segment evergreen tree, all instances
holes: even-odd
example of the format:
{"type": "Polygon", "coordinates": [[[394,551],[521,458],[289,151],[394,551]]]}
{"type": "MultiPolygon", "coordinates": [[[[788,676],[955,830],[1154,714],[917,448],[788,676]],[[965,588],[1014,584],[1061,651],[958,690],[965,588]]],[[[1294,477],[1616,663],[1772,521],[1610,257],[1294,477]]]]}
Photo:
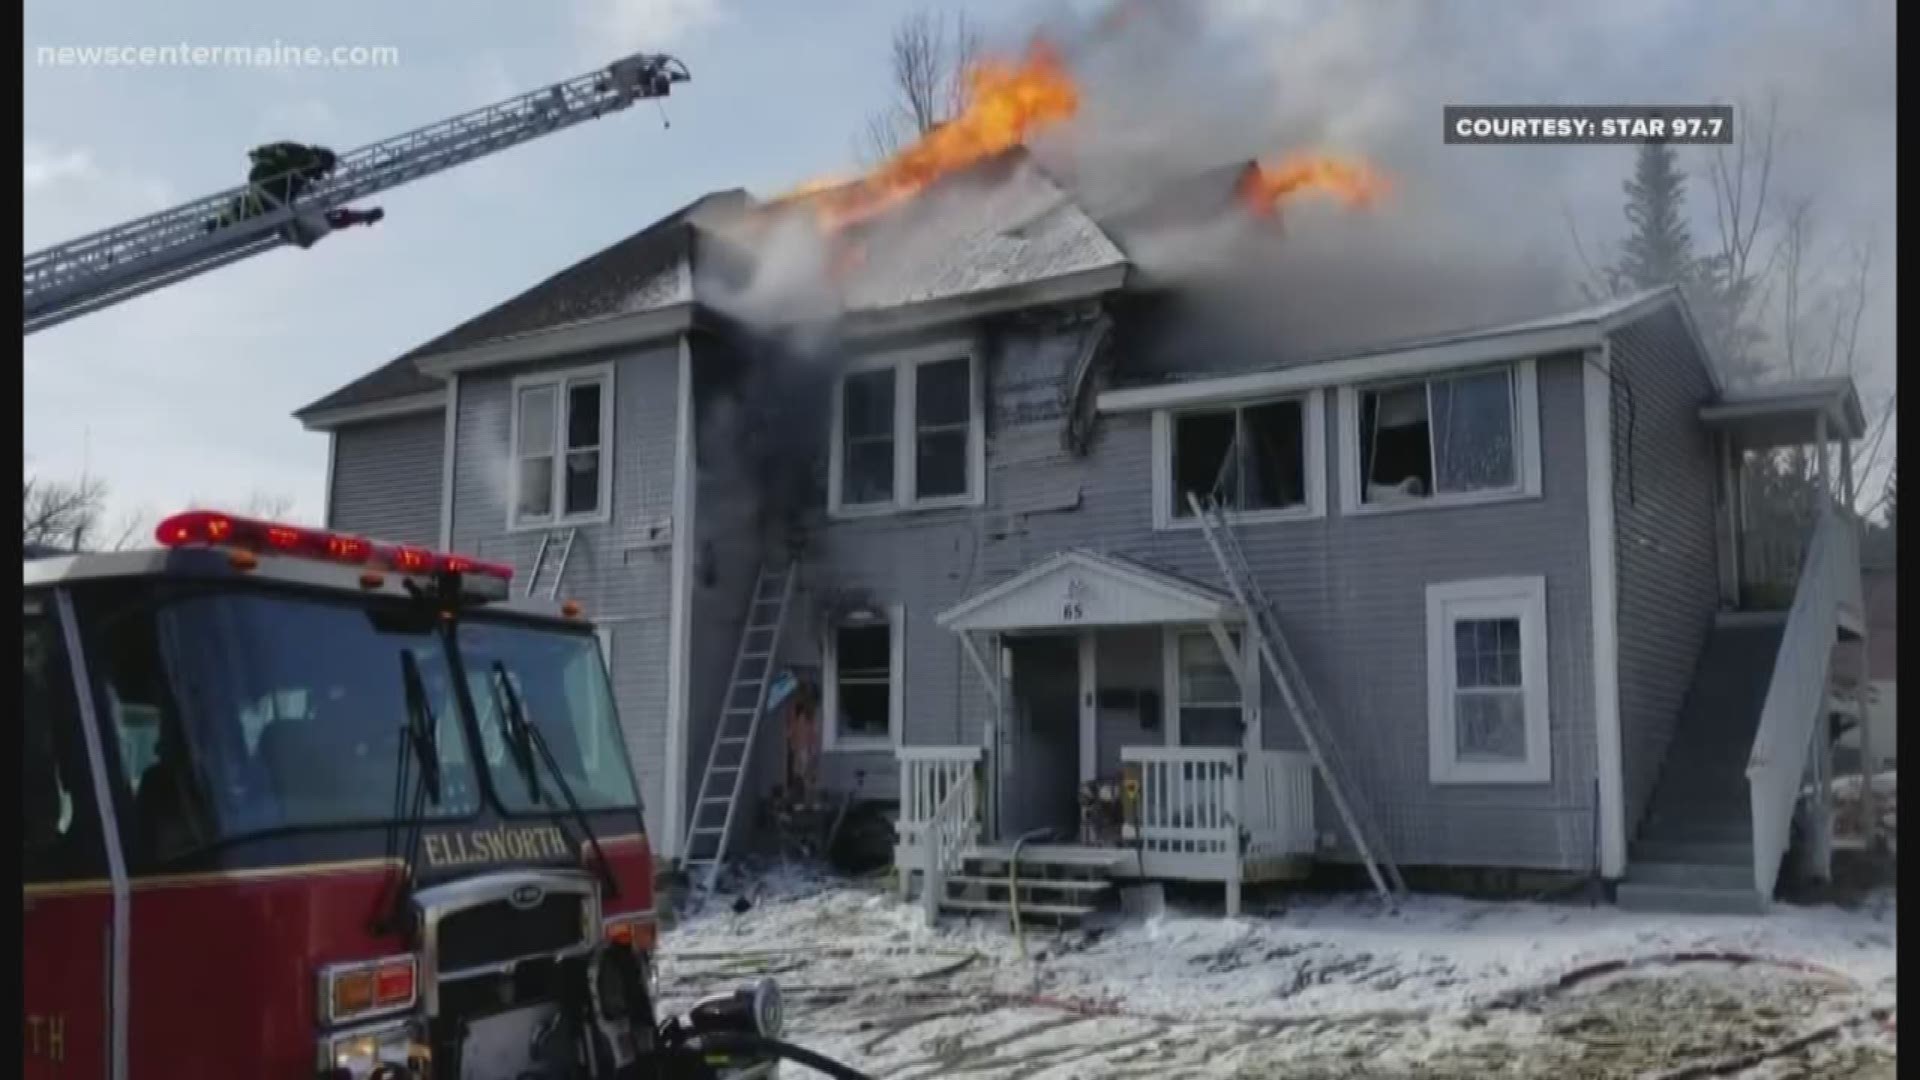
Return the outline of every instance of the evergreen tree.
{"type": "Polygon", "coordinates": [[[1685,217],[1685,175],[1680,169],[1672,145],[1650,142],[1639,149],[1633,174],[1622,185],[1626,198],[1624,213],[1632,230],[1622,245],[1621,257],[1610,273],[1615,292],[1629,292],[1676,284],[1692,284],[1699,269],[1685,217]]]}

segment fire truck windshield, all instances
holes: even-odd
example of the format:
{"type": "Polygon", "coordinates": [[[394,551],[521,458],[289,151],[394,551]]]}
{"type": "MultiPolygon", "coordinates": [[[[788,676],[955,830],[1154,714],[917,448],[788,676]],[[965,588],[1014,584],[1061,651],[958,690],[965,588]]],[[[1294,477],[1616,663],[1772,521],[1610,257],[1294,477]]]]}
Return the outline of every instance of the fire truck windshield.
{"type": "MultiPolygon", "coordinates": [[[[481,808],[480,767],[509,811],[532,810],[486,695],[474,693],[483,745],[472,753],[442,636],[398,602],[377,603],[296,593],[144,581],[87,598],[83,605],[93,667],[109,732],[116,737],[120,770],[133,802],[135,858],[164,861],[247,835],[291,829],[383,824],[394,817],[393,788],[407,710],[400,657],[411,651],[430,695],[442,784],[441,799],[423,808],[428,818],[465,818],[481,808]]],[[[618,738],[604,667],[592,635],[474,616],[459,624],[460,645],[477,653],[465,668],[475,681],[498,659],[522,682],[531,721],[540,725],[585,808],[636,806],[634,787],[618,738]]]]}

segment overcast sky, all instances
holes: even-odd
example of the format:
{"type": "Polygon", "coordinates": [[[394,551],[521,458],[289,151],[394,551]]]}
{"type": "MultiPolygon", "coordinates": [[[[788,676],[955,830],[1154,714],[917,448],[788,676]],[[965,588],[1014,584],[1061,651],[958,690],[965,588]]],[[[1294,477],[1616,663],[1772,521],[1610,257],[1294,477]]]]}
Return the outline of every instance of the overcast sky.
{"type": "MultiPolygon", "coordinates": [[[[674,51],[694,73],[664,109],[640,106],[378,197],[388,218],[305,251],[282,250],[25,339],[25,454],[29,472],[71,478],[85,468],[110,483],[116,509],[160,512],[196,501],[238,506],[253,491],[291,496],[301,517],[319,517],[326,439],[302,430],[289,412],[707,191],[737,186],[770,195],[801,179],[849,169],[864,116],[884,92],[887,35],[909,0],[546,0],[349,0],[297,8],[213,0],[28,0],[25,9],[24,244],[29,251],[242,181],[248,147],[277,138],[319,142],[344,151],[644,49],[674,51]],[[38,45],[246,45],[395,46],[400,63],[387,68],[57,67],[36,63],[38,45]]],[[[1412,187],[1434,161],[1471,162],[1472,189],[1456,196],[1462,227],[1557,247],[1569,204],[1602,248],[1618,236],[1619,183],[1631,150],[1438,148],[1442,102],[1605,103],[1752,99],[1778,92],[1790,133],[1776,185],[1818,198],[1829,242],[1881,237],[1868,331],[1868,392],[1891,387],[1894,184],[1893,0],[1762,3],[1674,0],[1521,4],[1218,0],[1219,17],[1244,62],[1267,66],[1289,99],[1274,109],[1320,111],[1319,130],[1413,171],[1412,187]]],[[[1094,3],[973,0],[957,5],[1002,38],[1094,3]]],[[[1704,181],[1694,181],[1696,236],[1712,233],[1704,181]]],[[[1269,102],[1220,101],[1220,115],[1258,114],[1269,102]]],[[[1696,151],[1682,161],[1699,176],[1706,160],[1696,151]]]]}

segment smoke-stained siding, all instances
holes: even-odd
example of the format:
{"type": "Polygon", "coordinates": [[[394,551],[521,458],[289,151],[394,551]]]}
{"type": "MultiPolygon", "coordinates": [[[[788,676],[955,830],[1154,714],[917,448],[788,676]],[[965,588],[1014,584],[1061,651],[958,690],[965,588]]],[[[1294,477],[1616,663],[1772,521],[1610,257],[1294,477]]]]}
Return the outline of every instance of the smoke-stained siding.
{"type": "MultiPolygon", "coordinates": [[[[697,336],[691,342],[695,389],[696,491],[691,596],[692,613],[688,651],[689,704],[686,790],[690,815],[712,744],[759,567],[761,548],[755,523],[758,497],[733,446],[738,437],[739,403],[732,356],[721,342],[697,336]]],[[[770,784],[784,751],[783,731],[765,718],[753,748],[754,762],[747,789],[749,801],[770,784]]],[[[750,801],[736,817],[736,839],[746,840],[755,822],[750,801]]],[[[797,621],[790,612],[785,637],[791,640],[797,621]]]]}
{"type": "Polygon", "coordinates": [[[444,412],[436,411],[347,425],[336,429],[329,527],[394,542],[428,545],[438,545],[444,446],[444,412]]]}
{"type": "Polygon", "coordinates": [[[507,512],[512,380],[520,374],[613,362],[614,412],[610,521],[580,527],[558,594],[582,602],[589,618],[613,631],[611,676],[628,751],[639,779],[649,829],[662,828],[668,700],[668,644],[672,610],[671,541],[679,363],[677,341],[652,346],[462,375],[458,403],[453,548],[510,563],[516,568],[515,590],[524,588],[543,535],[562,540],[567,528],[508,532],[507,512]]]}
{"type": "Polygon", "coordinates": [[[1625,808],[1630,835],[1650,800],[1688,687],[1719,603],[1715,513],[1716,458],[1710,436],[1698,419],[1698,408],[1712,396],[1712,383],[1678,313],[1668,310],[1613,335],[1611,350],[1616,379],[1613,407],[1614,492],[1618,601],[1620,706],[1625,808]]]}
{"type": "MultiPolygon", "coordinates": [[[[1591,644],[1580,361],[1562,357],[1539,363],[1543,497],[1515,503],[1344,519],[1334,503],[1324,520],[1243,527],[1240,537],[1266,591],[1278,603],[1290,640],[1398,858],[1410,864],[1490,865],[1579,870],[1592,865],[1594,774],[1591,644]],[[1522,574],[1544,575],[1547,585],[1553,781],[1537,785],[1435,785],[1428,782],[1425,592],[1428,583],[1522,574]]],[[[1130,556],[1207,583],[1224,584],[1199,531],[1153,531],[1151,505],[1151,416],[1104,416],[1087,459],[1070,459],[1058,451],[1058,388],[1078,344],[1070,336],[1038,332],[1005,336],[989,370],[988,488],[985,508],[976,512],[944,511],[829,524],[818,530],[810,569],[814,582],[868,591],[877,602],[906,607],[904,742],[910,745],[978,745],[989,706],[954,637],[933,623],[936,613],[1062,549],[1077,547],[1130,556]],[[1008,395],[1024,396],[1025,406],[1009,408],[1008,395]]],[[[1277,748],[1298,742],[1271,684],[1263,699],[1266,741],[1277,748]]],[[[827,764],[845,779],[857,768],[892,777],[896,769],[884,754],[834,754],[827,764]]],[[[1327,491],[1337,493],[1338,425],[1328,418],[1327,491]]],[[[1338,831],[1332,807],[1321,799],[1323,831],[1338,831]]]]}

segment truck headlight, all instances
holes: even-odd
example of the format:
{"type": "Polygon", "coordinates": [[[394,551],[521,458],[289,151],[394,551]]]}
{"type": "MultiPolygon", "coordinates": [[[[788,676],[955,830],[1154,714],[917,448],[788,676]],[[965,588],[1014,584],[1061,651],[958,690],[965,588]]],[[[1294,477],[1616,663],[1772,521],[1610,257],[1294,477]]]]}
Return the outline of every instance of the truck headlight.
{"type": "Polygon", "coordinates": [[[388,1068],[387,1076],[413,1077],[420,1074],[414,1067],[416,1061],[424,1061],[427,1055],[418,1025],[409,1019],[334,1033],[324,1037],[320,1045],[321,1074],[339,1080],[370,1080],[383,1066],[388,1068]]]}

